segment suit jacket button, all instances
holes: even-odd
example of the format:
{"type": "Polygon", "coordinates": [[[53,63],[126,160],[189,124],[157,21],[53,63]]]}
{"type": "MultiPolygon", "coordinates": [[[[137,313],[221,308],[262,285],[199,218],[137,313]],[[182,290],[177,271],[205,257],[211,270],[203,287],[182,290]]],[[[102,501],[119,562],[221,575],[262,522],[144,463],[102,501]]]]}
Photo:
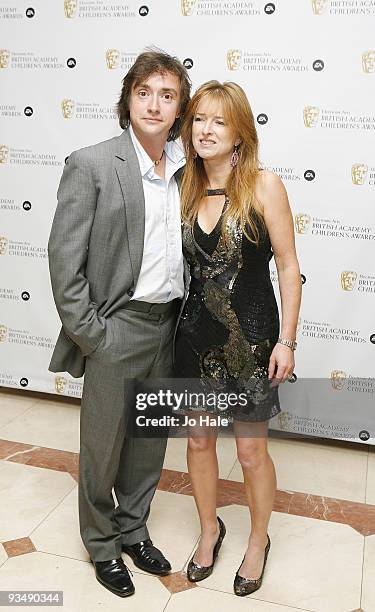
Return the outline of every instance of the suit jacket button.
{"type": "Polygon", "coordinates": [[[130,296],[128,297],[133,297],[134,293],[135,292],[131,289],[130,288],[127,292],[127,294],[130,296]]]}

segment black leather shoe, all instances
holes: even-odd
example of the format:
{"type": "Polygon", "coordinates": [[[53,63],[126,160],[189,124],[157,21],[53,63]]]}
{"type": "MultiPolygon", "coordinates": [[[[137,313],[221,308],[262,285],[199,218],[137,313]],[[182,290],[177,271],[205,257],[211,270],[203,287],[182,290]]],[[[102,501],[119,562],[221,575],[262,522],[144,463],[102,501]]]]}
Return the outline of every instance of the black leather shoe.
{"type": "MultiPolygon", "coordinates": [[[[234,581],[234,593],[238,596],[245,596],[256,591],[261,587],[265,568],[268,555],[270,547],[270,539],[267,533],[267,544],[265,548],[264,562],[261,574],[259,578],[255,579],[248,579],[243,577],[239,575],[239,569],[236,573],[234,581]]],[[[244,559],[243,559],[240,566],[241,567],[244,559]]]]}
{"type": "Polygon", "coordinates": [[[219,525],[219,536],[217,541],[213,550],[213,560],[211,566],[202,566],[199,564],[194,562],[192,558],[189,562],[187,569],[187,576],[189,581],[193,582],[197,582],[202,580],[210,576],[213,570],[214,566],[216,560],[223,540],[226,533],[226,529],[224,524],[222,520],[218,517],[217,518],[219,525]]]}
{"type": "Polygon", "coordinates": [[[159,549],[155,547],[150,539],[146,539],[135,544],[127,546],[123,545],[123,551],[131,557],[135,565],[139,568],[150,573],[162,576],[167,575],[171,570],[171,566],[168,560],[163,555],[159,549]]]}
{"type": "Polygon", "coordinates": [[[106,588],[113,593],[121,597],[126,597],[134,594],[135,588],[129,574],[129,570],[121,558],[100,562],[93,561],[97,580],[106,588]]]}

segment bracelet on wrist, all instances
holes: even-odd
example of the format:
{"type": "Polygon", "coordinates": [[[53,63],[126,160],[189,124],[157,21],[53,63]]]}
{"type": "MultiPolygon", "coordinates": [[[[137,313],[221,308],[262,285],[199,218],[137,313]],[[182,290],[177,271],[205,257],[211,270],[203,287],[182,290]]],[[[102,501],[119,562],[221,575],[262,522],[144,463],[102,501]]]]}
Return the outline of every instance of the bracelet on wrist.
{"type": "Polygon", "coordinates": [[[293,351],[295,351],[297,347],[297,342],[294,340],[282,338],[279,338],[276,342],[286,346],[287,346],[293,351]]]}

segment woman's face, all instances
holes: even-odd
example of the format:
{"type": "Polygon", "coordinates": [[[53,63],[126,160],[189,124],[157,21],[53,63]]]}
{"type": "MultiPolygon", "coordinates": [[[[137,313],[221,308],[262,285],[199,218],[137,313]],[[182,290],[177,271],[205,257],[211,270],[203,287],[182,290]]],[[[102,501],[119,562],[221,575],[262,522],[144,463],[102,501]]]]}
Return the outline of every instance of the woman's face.
{"type": "Polygon", "coordinates": [[[240,140],[236,138],[232,128],[228,125],[224,118],[223,114],[222,104],[208,96],[204,96],[200,101],[197,107],[196,112],[193,118],[192,131],[192,140],[193,146],[198,155],[204,160],[218,160],[222,161],[226,159],[230,160],[233,150],[234,144],[239,144],[240,140]]]}

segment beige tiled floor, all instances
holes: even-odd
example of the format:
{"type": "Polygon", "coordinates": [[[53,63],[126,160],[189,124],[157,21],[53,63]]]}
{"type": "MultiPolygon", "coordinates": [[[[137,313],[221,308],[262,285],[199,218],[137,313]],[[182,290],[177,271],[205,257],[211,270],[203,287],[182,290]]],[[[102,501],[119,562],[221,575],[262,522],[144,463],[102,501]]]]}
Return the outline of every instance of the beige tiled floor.
{"type": "Polygon", "coordinates": [[[362,595],[362,608],[367,612],[372,612],[375,608],[375,535],[366,537],[365,541],[364,554],[363,574],[362,595]]]}
{"type": "MultiPolygon", "coordinates": [[[[217,510],[227,525],[227,533],[214,573],[197,587],[173,595],[158,579],[136,569],[125,554],[124,559],[134,573],[136,595],[124,601],[98,585],[79,535],[77,503],[77,484],[69,474],[0,460],[0,490],[6,502],[0,504],[0,540],[4,542],[29,536],[37,551],[9,558],[0,543],[0,581],[2,589],[60,589],[64,591],[64,612],[91,612],[124,609],[134,612],[195,612],[199,609],[217,612],[251,610],[262,612],[348,612],[361,608],[366,612],[375,612],[375,535],[364,537],[348,525],[278,512],[272,514],[270,525],[271,548],[262,589],[244,599],[234,596],[232,588],[233,577],[245,550],[249,527],[249,512],[245,506],[229,505],[217,510]]],[[[288,490],[375,504],[375,449],[333,446],[301,440],[286,440],[271,438],[270,447],[278,476],[278,488],[288,490]]],[[[18,396],[0,390],[0,438],[63,450],[78,451],[79,407],[70,401],[58,401],[18,396]]],[[[193,497],[157,490],[148,523],[151,536],[170,559],[175,573],[185,567],[196,545],[200,532],[193,497]]],[[[221,479],[243,480],[236,457],[234,440],[226,438],[217,441],[221,479]]],[[[186,439],[170,439],[164,467],[186,472],[186,439]]]]}
{"type": "MultiPolygon", "coordinates": [[[[360,502],[365,502],[366,496],[366,485],[368,454],[368,448],[358,445],[358,448],[349,448],[332,446],[300,439],[280,439],[274,438],[269,440],[269,451],[275,465],[277,476],[277,485],[279,489],[290,491],[296,491],[360,502]]],[[[237,461],[228,476],[229,480],[243,481],[243,477],[241,467],[237,461]]],[[[372,463],[373,468],[372,475],[374,482],[373,491],[375,487],[375,454],[372,463]]],[[[372,498],[375,500],[375,491],[372,498]]],[[[372,496],[369,490],[368,495],[372,496]]]]}
{"type": "Polygon", "coordinates": [[[31,405],[28,409],[7,424],[0,428],[0,439],[10,440],[40,446],[74,452],[79,452],[79,406],[75,404],[58,401],[42,400],[38,400],[31,405]]]}
{"type": "Polygon", "coordinates": [[[0,506],[0,541],[6,541],[26,537],[63,499],[77,484],[69,474],[21,464],[14,463],[7,461],[0,461],[0,487],[2,502],[0,506]]]}
{"type": "Polygon", "coordinates": [[[157,578],[140,574],[135,575],[135,580],[142,597],[131,597],[125,601],[113,595],[99,584],[93,576],[93,568],[91,563],[76,560],[38,552],[11,558],[0,568],[1,585],[6,585],[6,590],[62,590],[64,594],[64,612],[105,612],[115,610],[125,610],[129,612],[144,612],[148,610],[163,611],[169,599],[170,594],[157,578]]]}
{"type": "MultiPolygon", "coordinates": [[[[196,610],[203,610],[206,612],[246,612],[250,611],[259,612],[295,612],[297,608],[274,604],[270,602],[257,600],[252,597],[250,605],[248,598],[241,598],[218,591],[214,591],[207,589],[200,588],[195,590],[175,594],[172,596],[164,612],[192,612],[196,610]]],[[[299,612],[309,612],[303,609],[298,607],[299,612]]]]}
{"type": "Polygon", "coordinates": [[[31,407],[35,403],[38,401],[36,398],[28,395],[16,396],[14,394],[2,389],[0,396],[0,429],[15,419],[31,407]]]}

